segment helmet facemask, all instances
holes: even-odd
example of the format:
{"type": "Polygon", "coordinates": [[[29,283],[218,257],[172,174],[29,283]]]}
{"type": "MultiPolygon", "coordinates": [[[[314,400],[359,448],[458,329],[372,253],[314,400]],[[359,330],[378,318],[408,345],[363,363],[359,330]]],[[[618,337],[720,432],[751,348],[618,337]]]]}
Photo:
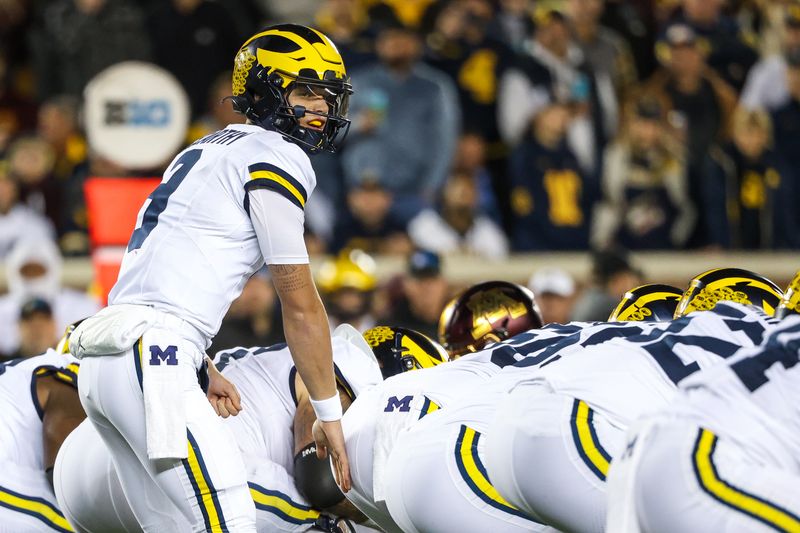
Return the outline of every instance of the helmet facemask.
{"type": "Polygon", "coordinates": [[[295,76],[277,69],[269,75],[266,69],[260,69],[256,76],[260,83],[250,84],[244,95],[249,105],[248,109],[237,109],[253,122],[267,129],[277,131],[294,141],[311,154],[315,154],[321,151],[337,152],[349,131],[350,121],[346,118],[349,106],[349,98],[352,93],[351,83],[340,79],[321,80],[306,76],[295,76]],[[292,106],[289,101],[289,95],[298,87],[304,88],[314,95],[322,95],[328,106],[328,113],[322,113],[309,110],[300,105],[292,106]],[[326,119],[322,132],[302,127],[299,122],[300,117],[312,114],[326,119]],[[290,83],[283,87],[287,78],[290,83]]]}

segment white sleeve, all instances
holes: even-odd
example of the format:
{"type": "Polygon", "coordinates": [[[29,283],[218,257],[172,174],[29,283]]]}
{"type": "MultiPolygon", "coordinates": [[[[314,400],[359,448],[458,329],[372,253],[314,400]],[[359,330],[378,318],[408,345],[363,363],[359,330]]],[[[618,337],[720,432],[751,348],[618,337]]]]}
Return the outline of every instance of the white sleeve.
{"type": "Polygon", "coordinates": [[[245,193],[249,195],[249,207],[250,217],[256,233],[264,260],[266,264],[308,264],[309,260],[304,239],[304,211],[289,201],[280,194],[268,189],[254,189],[245,193]]]}

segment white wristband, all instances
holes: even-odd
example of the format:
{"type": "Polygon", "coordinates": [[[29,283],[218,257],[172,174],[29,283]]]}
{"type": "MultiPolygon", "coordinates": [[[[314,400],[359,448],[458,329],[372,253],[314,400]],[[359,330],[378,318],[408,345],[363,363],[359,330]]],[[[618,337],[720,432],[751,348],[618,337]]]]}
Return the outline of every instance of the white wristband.
{"type": "Polygon", "coordinates": [[[333,397],[323,400],[319,400],[309,399],[317,417],[320,421],[327,422],[339,420],[342,418],[343,412],[338,392],[333,397]]]}

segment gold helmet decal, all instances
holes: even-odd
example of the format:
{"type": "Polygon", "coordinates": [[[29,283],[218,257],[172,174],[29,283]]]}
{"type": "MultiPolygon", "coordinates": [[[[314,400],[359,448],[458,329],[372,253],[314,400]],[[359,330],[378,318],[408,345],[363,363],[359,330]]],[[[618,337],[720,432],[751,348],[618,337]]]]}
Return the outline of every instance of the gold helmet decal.
{"type": "Polygon", "coordinates": [[[406,371],[433,367],[449,360],[447,352],[438,344],[423,334],[416,331],[400,327],[376,326],[363,333],[364,338],[372,349],[381,366],[384,377],[388,377],[406,371]]]}
{"type": "Polygon", "coordinates": [[[782,318],[792,314],[800,314],[800,271],[798,271],[787,288],[776,312],[775,317],[782,318]]]}
{"type": "Polygon", "coordinates": [[[514,299],[500,289],[492,289],[488,291],[476,293],[467,301],[467,308],[472,312],[473,320],[472,335],[473,339],[479,339],[492,332],[495,322],[507,316],[514,319],[524,316],[528,311],[524,303],[514,299]]]}
{"type": "Polygon", "coordinates": [[[675,317],[684,316],[695,311],[705,311],[713,309],[719,301],[728,301],[761,307],[769,316],[774,315],[777,307],[783,295],[782,291],[772,282],[766,278],[755,273],[742,269],[728,268],[710,270],[694,278],[684,294],[675,312],[675,317]]]}

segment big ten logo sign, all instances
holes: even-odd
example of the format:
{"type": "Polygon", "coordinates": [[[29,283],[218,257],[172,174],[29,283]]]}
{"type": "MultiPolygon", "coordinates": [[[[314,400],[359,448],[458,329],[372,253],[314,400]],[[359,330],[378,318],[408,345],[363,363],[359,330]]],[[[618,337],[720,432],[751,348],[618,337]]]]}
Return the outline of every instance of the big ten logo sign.
{"type": "Polygon", "coordinates": [[[155,100],[106,100],[105,105],[104,123],[109,126],[165,127],[171,123],[171,106],[167,100],[157,99],[155,100]]]}

